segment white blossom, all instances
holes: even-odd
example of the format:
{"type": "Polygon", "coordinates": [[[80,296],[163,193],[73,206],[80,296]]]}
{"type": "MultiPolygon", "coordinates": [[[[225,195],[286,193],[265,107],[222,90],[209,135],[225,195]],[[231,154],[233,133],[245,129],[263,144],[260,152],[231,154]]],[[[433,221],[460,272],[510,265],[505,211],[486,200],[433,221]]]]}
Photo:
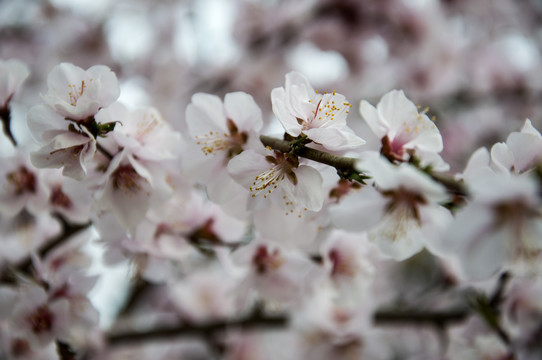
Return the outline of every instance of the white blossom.
{"type": "Polygon", "coordinates": [[[281,123],[287,133],[295,137],[304,134],[311,140],[333,151],[350,150],[362,145],[366,142],[359,137],[347,126],[346,119],[351,107],[344,96],[335,92],[320,94],[313,89],[305,76],[296,72],[291,72],[286,75],[285,87],[272,89],[271,96],[273,111],[281,123]]]}
{"type": "Polygon", "coordinates": [[[57,113],[63,117],[71,120],[85,122],[89,117],[93,117],[99,110],[112,104],[119,96],[120,90],[116,75],[106,66],[100,65],[93,66],[86,70],[69,63],[61,63],[52,69],[47,78],[48,91],[43,96],[44,101],[53,108],[57,113]]]}

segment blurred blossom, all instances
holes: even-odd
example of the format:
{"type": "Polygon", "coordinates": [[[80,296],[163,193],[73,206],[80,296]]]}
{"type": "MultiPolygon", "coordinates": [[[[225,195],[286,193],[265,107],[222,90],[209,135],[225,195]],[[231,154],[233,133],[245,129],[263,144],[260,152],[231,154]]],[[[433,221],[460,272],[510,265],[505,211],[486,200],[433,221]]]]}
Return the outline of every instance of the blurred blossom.
{"type": "Polygon", "coordinates": [[[57,340],[68,342],[81,357],[108,359],[221,359],[236,360],[303,359],[540,359],[542,220],[542,76],[542,7],[538,0],[397,0],[375,1],[341,0],[114,0],[0,0],[0,143],[0,359],[56,359],[57,340]],[[197,337],[117,346],[109,335],[124,331],[142,331],[174,325],[197,337]],[[431,319],[432,311],[457,313],[469,315],[453,325],[431,319]],[[397,312],[406,322],[382,326],[382,316],[397,312]],[[262,145],[261,134],[273,136],[284,148],[262,145]],[[269,315],[278,319],[272,330],[262,323],[269,315]],[[341,160],[348,165],[332,167],[325,164],[341,160]],[[4,134],[8,123],[14,137],[4,134]]]}
{"type": "Polygon", "coordinates": [[[144,9],[138,9],[135,7],[132,9],[128,8],[123,10],[117,11],[111,15],[106,25],[106,30],[107,38],[111,53],[119,62],[126,62],[135,61],[142,58],[147,55],[151,48],[152,43],[154,39],[154,30],[144,13],[144,9]],[[131,40],[127,41],[128,37],[131,40]]]}

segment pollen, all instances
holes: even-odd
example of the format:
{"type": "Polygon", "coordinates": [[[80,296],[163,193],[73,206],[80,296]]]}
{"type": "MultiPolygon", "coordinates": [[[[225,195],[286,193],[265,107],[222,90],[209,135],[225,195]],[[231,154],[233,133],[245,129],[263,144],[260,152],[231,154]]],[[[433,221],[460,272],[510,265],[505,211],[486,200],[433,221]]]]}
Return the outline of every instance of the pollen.
{"type": "MultiPolygon", "coordinates": [[[[68,96],[70,105],[75,106],[76,106],[79,99],[83,94],[87,86],[87,85],[84,80],[82,80],[80,85],[76,84],[68,84],[68,96]]],[[[93,82],[91,78],[89,82],[93,82]]]]}

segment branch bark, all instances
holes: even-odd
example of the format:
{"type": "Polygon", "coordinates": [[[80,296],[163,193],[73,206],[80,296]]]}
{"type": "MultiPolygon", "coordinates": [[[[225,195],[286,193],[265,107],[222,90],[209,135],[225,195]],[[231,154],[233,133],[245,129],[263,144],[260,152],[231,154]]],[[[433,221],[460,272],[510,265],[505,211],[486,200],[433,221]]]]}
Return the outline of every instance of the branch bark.
{"type": "Polygon", "coordinates": [[[284,314],[274,315],[267,315],[256,312],[247,316],[241,318],[210,322],[202,324],[185,324],[180,326],[159,328],[141,332],[125,332],[109,334],[106,338],[107,343],[112,346],[124,344],[136,343],[142,341],[171,339],[183,336],[202,337],[208,337],[218,332],[233,328],[237,329],[272,328],[284,328],[288,325],[289,321],[288,317],[284,314]]]}
{"type": "MultiPolygon", "coordinates": [[[[302,146],[293,150],[294,154],[301,157],[325,164],[336,168],[339,174],[360,174],[362,173],[355,168],[355,165],[358,160],[354,158],[338,156],[304,146],[302,146]]],[[[429,175],[432,179],[445,187],[449,193],[460,197],[464,197],[468,195],[462,183],[457,181],[451,177],[446,175],[429,173],[429,175]]],[[[264,145],[285,153],[292,151],[292,142],[263,135],[261,135],[260,140],[264,145]]]]}

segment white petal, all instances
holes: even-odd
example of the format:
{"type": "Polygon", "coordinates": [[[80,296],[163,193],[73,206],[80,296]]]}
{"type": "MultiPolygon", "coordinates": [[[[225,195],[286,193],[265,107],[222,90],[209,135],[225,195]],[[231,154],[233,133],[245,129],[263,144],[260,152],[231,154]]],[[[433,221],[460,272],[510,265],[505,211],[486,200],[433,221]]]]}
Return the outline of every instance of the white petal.
{"type": "Polygon", "coordinates": [[[344,229],[350,231],[365,231],[370,229],[378,223],[384,214],[385,209],[387,205],[387,200],[373,186],[365,186],[359,191],[348,195],[342,199],[339,204],[330,207],[330,213],[332,221],[338,228],[344,229]]]}
{"type": "Polygon", "coordinates": [[[41,104],[43,105],[36,105],[30,109],[27,115],[27,120],[28,128],[32,136],[37,142],[42,143],[51,141],[57,134],[59,130],[67,130],[68,122],[54,111],[54,109],[47,105],[41,104]]]}
{"type": "Polygon", "coordinates": [[[514,155],[505,143],[497,143],[492,146],[491,151],[491,157],[493,162],[492,167],[494,170],[504,173],[509,173],[510,169],[514,166],[514,155]]]}
{"type": "Polygon", "coordinates": [[[219,131],[220,133],[224,133],[228,131],[226,124],[226,116],[224,112],[224,107],[221,100],[217,96],[203,93],[197,93],[192,96],[191,103],[187,108],[186,113],[186,119],[190,134],[193,136],[198,136],[209,133],[211,131],[219,131]]]}
{"type": "MultiPolygon", "coordinates": [[[[271,91],[272,108],[275,115],[282,125],[287,133],[293,136],[297,136],[301,133],[302,125],[298,123],[296,118],[296,114],[292,113],[285,102],[286,100],[286,96],[284,88],[276,88],[271,91]]],[[[306,120],[305,115],[300,119],[306,120]]]]}
{"type": "Polygon", "coordinates": [[[534,135],[530,133],[526,133],[522,132],[512,132],[507,139],[507,145],[510,151],[512,152],[514,161],[514,170],[517,174],[528,170],[537,164],[534,164],[539,160],[542,155],[542,138],[540,134],[534,135]]]}
{"type": "MultiPolygon", "coordinates": [[[[315,169],[306,165],[301,165],[295,172],[297,179],[297,184],[294,191],[295,200],[299,202],[299,204],[311,211],[319,211],[323,205],[324,197],[323,199],[322,184],[323,180],[321,174],[315,169]]],[[[285,182],[289,182],[289,180],[285,180],[285,182]]]]}
{"type": "Polygon", "coordinates": [[[261,110],[255,102],[252,96],[243,92],[226,93],[224,100],[224,105],[227,114],[234,122],[240,131],[249,130],[260,131],[263,125],[262,115],[261,110]]]}
{"type": "Polygon", "coordinates": [[[347,129],[327,128],[313,128],[304,131],[305,134],[312,140],[330,150],[334,151],[349,150],[357,148],[365,143],[365,141],[347,129]]]}
{"type": "Polygon", "coordinates": [[[382,252],[384,254],[398,261],[404,260],[421,251],[424,246],[424,240],[422,232],[417,220],[409,215],[411,213],[405,208],[399,207],[394,211],[383,218],[383,219],[373,230],[369,231],[368,236],[369,240],[373,241],[382,252]]]}
{"type": "Polygon", "coordinates": [[[365,100],[360,101],[360,113],[374,134],[380,139],[384,137],[387,133],[389,129],[389,124],[383,122],[379,116],[376,108],[365,100]]]}

